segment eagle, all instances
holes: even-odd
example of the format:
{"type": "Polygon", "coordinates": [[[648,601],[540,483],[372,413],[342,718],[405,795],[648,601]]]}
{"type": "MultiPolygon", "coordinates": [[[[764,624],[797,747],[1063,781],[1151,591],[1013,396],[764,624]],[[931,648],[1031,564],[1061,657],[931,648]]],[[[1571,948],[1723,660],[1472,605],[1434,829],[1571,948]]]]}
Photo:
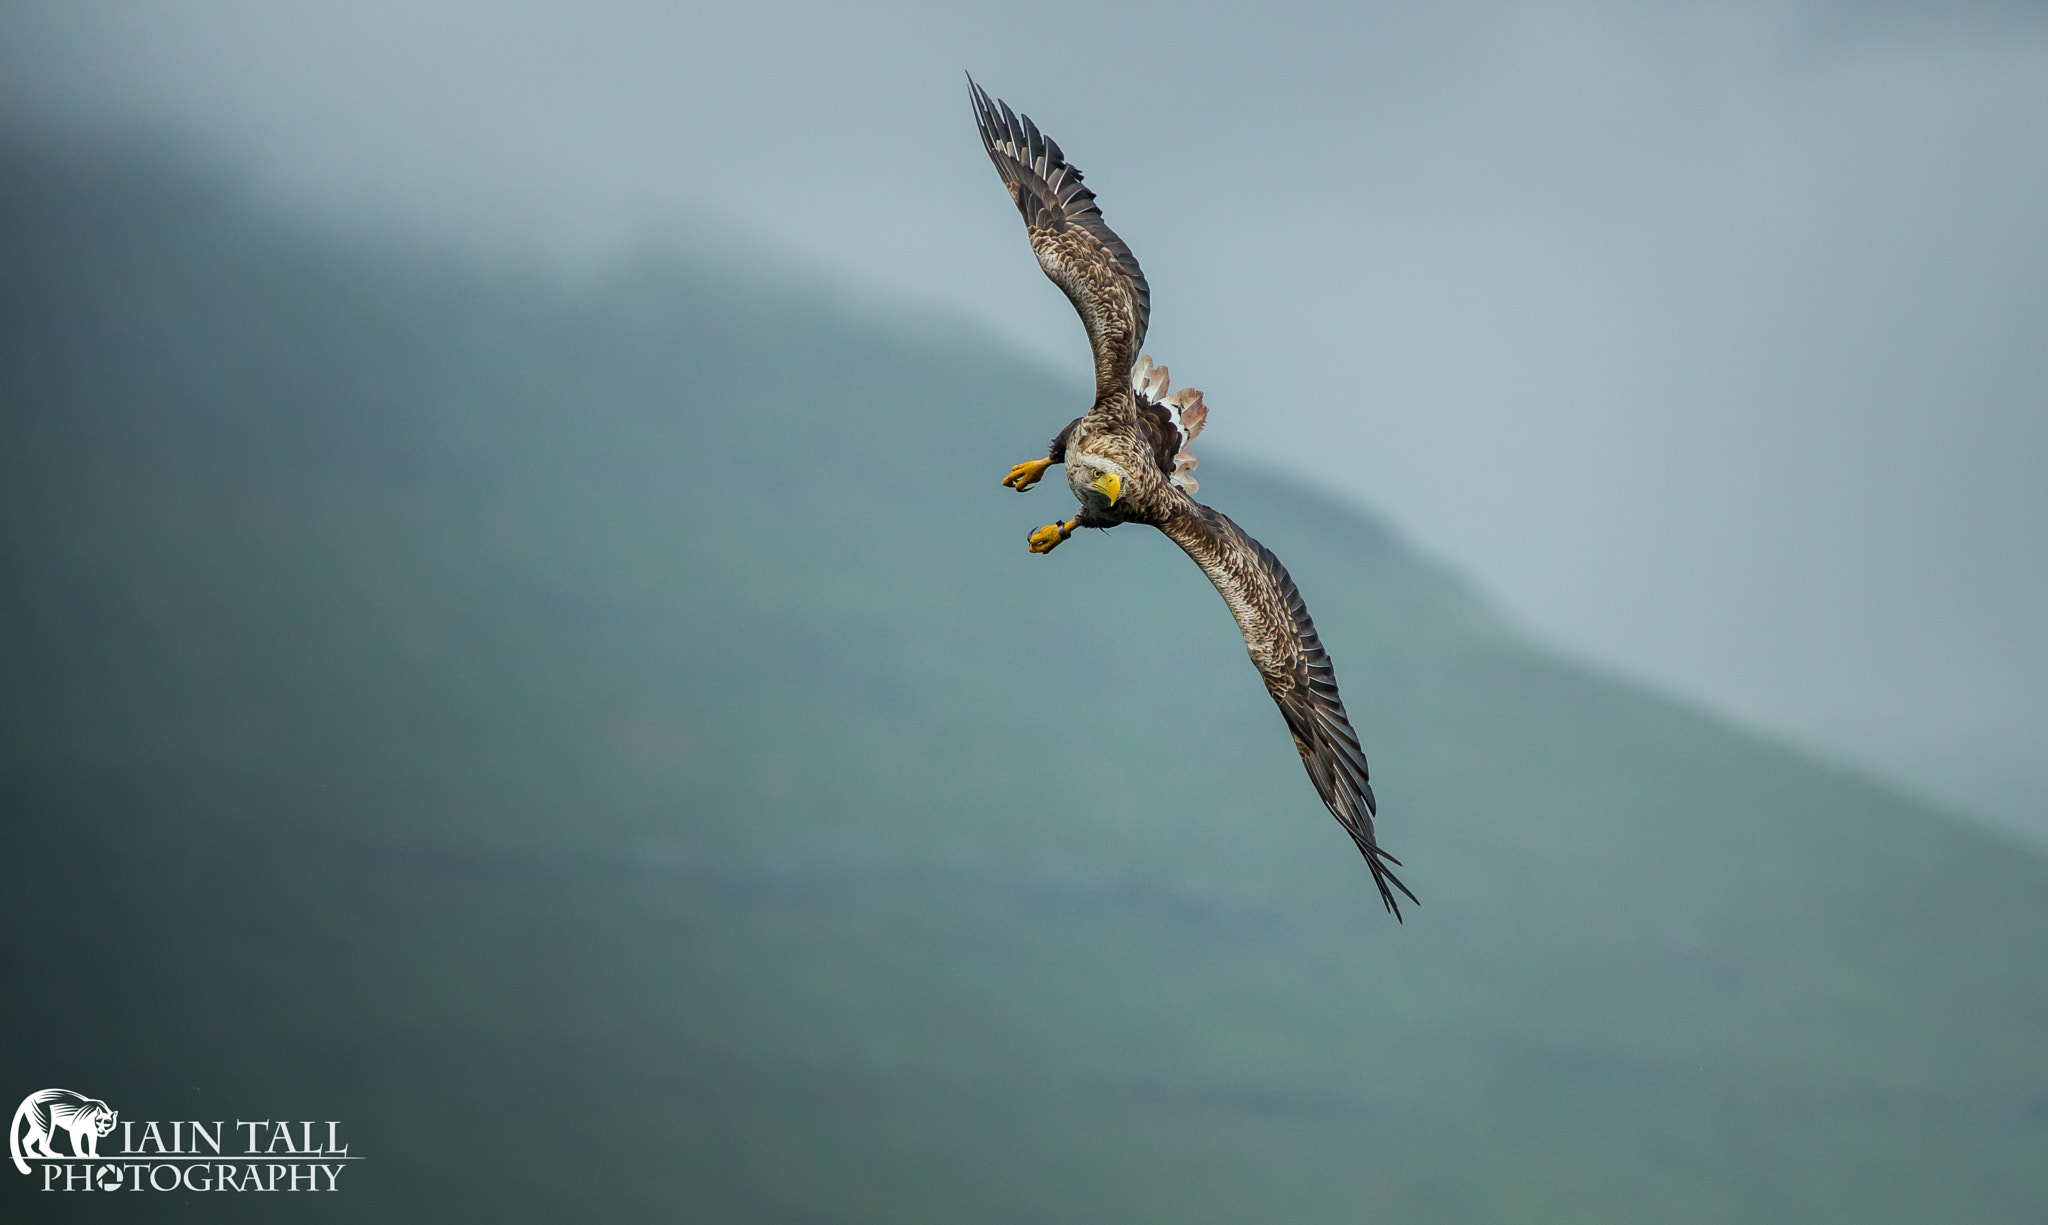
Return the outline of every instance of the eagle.
{"type": "Polygon", "coordinates": [[[1376,804],[1364,751],[1339,695],[1332,665],[1294,581],[1276,556],[1220,512],[1196,501],[1195,459],[1188,448],[1207,420],[1201,392],[1190,388],[1172,394],[1167,369],[1141,353],[1149,319],[1150,286],[1129,248],[1107,225],[1081,173],[1034,123],[973,83],[968,82],[982,143],[1022,217],[1040,268],[1070,299],[1084,325],[1093,356],[1095,391],[1092,406],[1057,433],[1045,457],[1015,465],[1001,483],[1021,493],[1033,487],[1050,467],[1061,464],[1079,507],[1072,519],[1040,527],[1027,537],[1031,553],[1048,554],[1080,528],[1137,523],[1152,526],[1177,545],[1202,569],[1228,605],[1243,635],[1248,653],[1289,728],[1305,768],[1325,805],[1359,847],[1387,910],[1401,920],[1396,891],[1414,903],[1415,897],[1390,870],[1400,862],[1379,847],[1375,835],[1376,804]]]}

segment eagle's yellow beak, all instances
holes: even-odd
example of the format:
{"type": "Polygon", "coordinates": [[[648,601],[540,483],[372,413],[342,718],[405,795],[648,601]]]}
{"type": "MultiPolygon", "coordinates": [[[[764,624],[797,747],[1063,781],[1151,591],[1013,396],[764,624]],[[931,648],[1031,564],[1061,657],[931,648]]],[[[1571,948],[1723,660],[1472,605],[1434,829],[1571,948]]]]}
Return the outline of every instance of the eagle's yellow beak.
{"type": "Polygon", "coordinates": [[[1103,473],[1091,483],[1091,487],[1105,495],[1110,505],[1114,506],[1120,497],[1121,489],[1121,479],[1116,473],[1103,473]]]}

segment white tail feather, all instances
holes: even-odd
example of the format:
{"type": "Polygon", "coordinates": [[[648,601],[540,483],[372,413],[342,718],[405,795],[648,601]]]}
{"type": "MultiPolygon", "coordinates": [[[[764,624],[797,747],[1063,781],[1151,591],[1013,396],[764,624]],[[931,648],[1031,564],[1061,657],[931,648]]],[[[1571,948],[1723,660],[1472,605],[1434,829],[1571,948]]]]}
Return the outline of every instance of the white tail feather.
{"type": "Polygon", "coordinates": [[[1139,398],[1155,405],[1163,400],[1169,388],[1168,370],[1163,366],[1155,365],[1149,355],[1142,355],[1132,374],[1132,387],[1139,398]]]}
{"type": "Polygon", "coordinates": [[[1205,425],[1208,412],[1199,389],[1185,388],[1168,398],[1167,402],[1174,411],[1178,423],[1181,427],[1185,442],[1192,442],[1201,432],[1205,425]]]}

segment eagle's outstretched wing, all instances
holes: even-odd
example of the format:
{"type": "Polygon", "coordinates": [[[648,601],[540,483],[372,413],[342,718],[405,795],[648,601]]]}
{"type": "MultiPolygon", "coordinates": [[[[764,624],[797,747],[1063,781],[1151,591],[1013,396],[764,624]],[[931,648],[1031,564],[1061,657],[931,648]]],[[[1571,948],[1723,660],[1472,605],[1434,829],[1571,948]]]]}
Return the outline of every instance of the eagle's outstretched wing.
{"type": "Polygon", "coordinates": [[[1294,582],[1278,559],[1222,513],[1189,500],[1186,509],[1159,527],[1203,569],[1226,601],[1240,627],[1250,655],[1288,725],[1308,773],[1327,807],[1352,837],[1365,858],[1388,911],[1401,918],[1395,890],[1415,901],[1414,895],[1389,870],[1400,863],[1378,847],[1373,830],[1376,807],[1365,756],[1339,696],[1331,663],[1294,582]]]}
{"type": "Polygon", "coordinates": [[[1130,371],[1142,345],[1149,317],[1149,287],[1137,261],[1123,241],[1105,224],[1092,191],[1083,185],[1081,172],[1066,162],[1057,143],[1042,134],[1028,117],[1018,115],[970,81],[979,130],[986,149],[1022,215],[1032,247],[1045,274],[1064,291],[1082,318],[1094,355],[1098,398],[1128,391],[1130,371]]]}

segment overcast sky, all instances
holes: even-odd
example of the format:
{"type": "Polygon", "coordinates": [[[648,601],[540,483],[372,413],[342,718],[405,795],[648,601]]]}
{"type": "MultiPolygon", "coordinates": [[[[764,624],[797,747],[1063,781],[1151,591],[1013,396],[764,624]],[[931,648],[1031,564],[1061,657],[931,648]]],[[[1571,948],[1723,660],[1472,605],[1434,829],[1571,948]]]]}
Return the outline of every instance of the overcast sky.
{"type": "MultiPolygon", "coordinates": [[[[0,9],[0,101],[17,120],[149,128],[202,142],[276,199],[353,227],[401,227],[484,254],[587,271],[647,247],[743,238],[881,299],[972,316],[1085,386],[1088,364],[1078,322],[1038,270],[973,131],[961,70],[1040,121],[1084,170],[1155,290],[1149,350],[1209,396],[1212,436],[1347,493],[1474,576],[1518,622],[1571,652],[2018,830],[2048,832],[2048,12],[2035,5],[1619,4],[1216,7],[1132,4],[106,4],[74,1],[0,9]]],[[[1017,424],[1025,447],[1076,405],[1017,424]]],[[[1203,475],[1227,506],[1228,475],[1203,475]]]]}

